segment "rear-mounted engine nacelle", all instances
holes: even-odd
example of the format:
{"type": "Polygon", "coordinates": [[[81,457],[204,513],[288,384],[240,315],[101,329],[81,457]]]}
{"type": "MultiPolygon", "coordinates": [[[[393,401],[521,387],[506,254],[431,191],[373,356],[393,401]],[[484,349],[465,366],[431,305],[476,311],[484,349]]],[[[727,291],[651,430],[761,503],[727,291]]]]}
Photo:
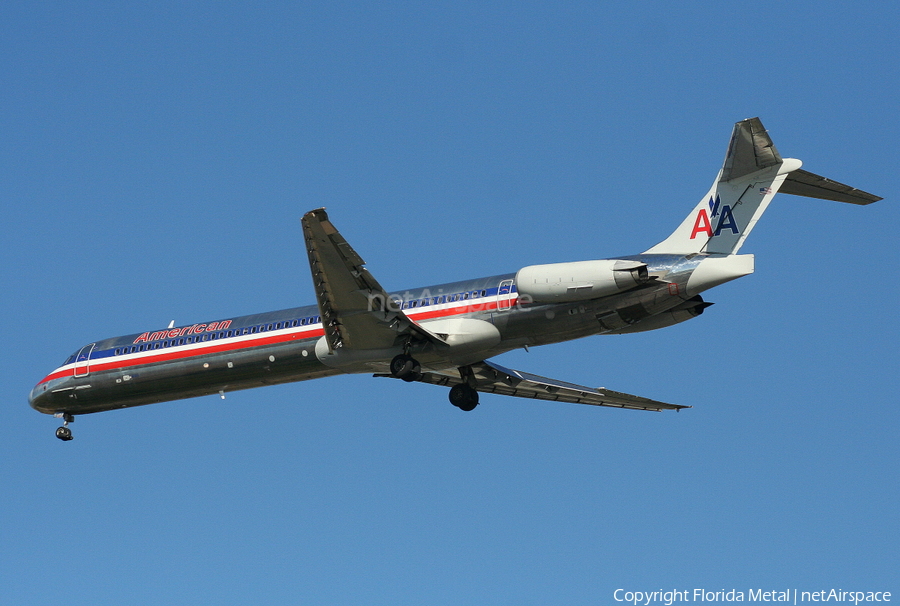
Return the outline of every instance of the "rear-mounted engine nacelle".
{"type": "Polygon", "coordinates": [[[612,259],[528,266],[519,270],[515,279],[519,296],[527,296],[537,303],[581,301],[614,294],[631,289],[650,280],[647,265],[642,262],[612,259]]]}
{"type": "Polygon", "coordinates": [[[705,301],[698,295],[667,311],[640,320],[629,325],[629,318],[624,312],[628,310],[621,310],[602,316],[598,315],[598,319],[603,327],[612,333],[621,334],[642,332],[666,327],[686,321],[702,314],[704,310],[713,304],[705,301]]]}

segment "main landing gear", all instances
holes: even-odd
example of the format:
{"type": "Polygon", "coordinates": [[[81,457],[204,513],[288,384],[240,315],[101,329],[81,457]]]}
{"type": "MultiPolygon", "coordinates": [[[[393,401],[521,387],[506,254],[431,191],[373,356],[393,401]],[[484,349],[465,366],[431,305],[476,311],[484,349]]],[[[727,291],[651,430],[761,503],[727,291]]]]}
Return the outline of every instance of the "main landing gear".
{"type": "Polygon", "coordinates": [[[479,402],[478,392],[467,384],[459,384],[452,387],[449,393],[449,401],[455,406],[464,411],[469,412],[475,409],[479,402]]]}
{"type": "Polygon", "coordinates": [[[62,427],[59,427],[56,431],[56,437],[61,440],[65,441],[69,441],[73,439],[72,433],[68,426],[69,422],[74,422],[74,416],[69,413],[58,413],[54,416],[58,418],[62,418],[64,422],[62,427]]]}
{"type": "Polygon", "coordinates": [[[392,375],[407,382],[413,382],[421,379],[421,365],[413,358],[407,354],[401,354],[394,357],[390,364],[390,371],[392,375]]]}
{"type": "MultiPolygon", "coordinates": [[[[464,411],[473,411],[479,402],[478,392],[469,384],[475,382],[470,367],[463,367],[459,371],[465,383],[453,386],[449,393],[449,399],[452,404],[464,411]]],[[[408,382],[418,381],[422,378],[421,367],[419,363],[408,354],[401,354],[394,357],[390,364],[390,371],[393,376],[408,382]]]]}

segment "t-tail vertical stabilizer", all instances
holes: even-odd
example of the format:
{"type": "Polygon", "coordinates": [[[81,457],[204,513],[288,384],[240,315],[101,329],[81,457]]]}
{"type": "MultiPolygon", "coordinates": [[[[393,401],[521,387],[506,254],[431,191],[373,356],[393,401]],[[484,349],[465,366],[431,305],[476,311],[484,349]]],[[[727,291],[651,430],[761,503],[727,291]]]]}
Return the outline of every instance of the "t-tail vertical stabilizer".
{"type": "Polygon", "coordinates": [[[800,168],[801,161],[782,158],[758,118],[751,118],[735,124],[723,166],[709,191],[677,229],[665,240],[647,251],[647,253],[682,254],[707,253],[736,254],[789,173],[800,168]]]}
{"type": "Polygon", "coordinates": [[[777,192],[864,205],[883,199],[876,196],[801,169],[802,164],[799,160],[781,157],[758,117],[736,122],[723,166],[709,191],[677,229],[664,241],[649,249],[646,253],[673,254],[736,254],[777,192]]]}

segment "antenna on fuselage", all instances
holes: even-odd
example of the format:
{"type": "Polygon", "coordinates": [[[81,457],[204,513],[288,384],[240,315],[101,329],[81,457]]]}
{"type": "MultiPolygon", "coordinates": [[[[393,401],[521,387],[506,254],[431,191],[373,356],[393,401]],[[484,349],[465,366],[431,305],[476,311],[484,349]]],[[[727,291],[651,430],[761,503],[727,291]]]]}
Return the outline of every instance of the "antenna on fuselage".
{"type": "Polygon", "coordinates": [[[171,320],[167,328],[170,329],[174,328],[175,326],[175,319],[171,320]]]}

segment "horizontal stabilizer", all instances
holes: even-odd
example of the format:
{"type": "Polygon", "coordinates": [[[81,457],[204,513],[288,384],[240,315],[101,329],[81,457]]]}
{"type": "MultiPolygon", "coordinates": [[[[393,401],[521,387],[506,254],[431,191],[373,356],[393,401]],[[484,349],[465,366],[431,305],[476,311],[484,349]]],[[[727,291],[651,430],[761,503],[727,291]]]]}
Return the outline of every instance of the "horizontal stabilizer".
{"type": "Polygon", "coordinates": [[[758,171],[782,163],[782,159],[765,129],[758,118],[751,118],[739,122],[735,124],[732,136],[723,166],[719,181],[730,181],[758,171]]]}
{"type": "Polygon", "coordinates": [[[804,170],[799,169],[789,173],[781,187],[779,192],[796,195],[834,201],[865,205],[881,200],[882,198],[857,189],[831,180],[804,170]]]}

